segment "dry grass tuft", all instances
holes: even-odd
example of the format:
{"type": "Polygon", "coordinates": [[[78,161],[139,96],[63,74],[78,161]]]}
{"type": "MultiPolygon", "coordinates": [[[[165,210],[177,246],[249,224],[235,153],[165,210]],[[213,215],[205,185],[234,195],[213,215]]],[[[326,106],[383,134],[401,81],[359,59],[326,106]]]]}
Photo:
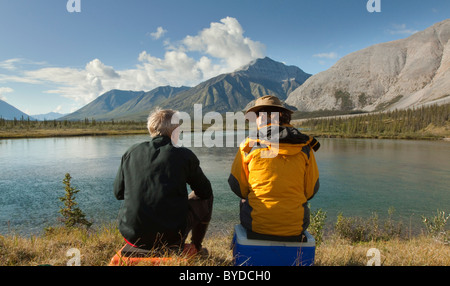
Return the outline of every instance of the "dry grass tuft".
{"type": "Polygon", "coordinates": [[[92,229],[88,230],[79,228],[67,229],[63,227],[52,228],[48,230],[41,236],[21,237],[17,235],[0,236],[0,266],[15,266],[19,265],[24,266],[46,265],[65,266],[71,257],[66,256],[68,250],[72,248],[76,248],[80,250],[81,258],[81,264],[96,266],[107,265],[114,251],[120,247],[123,241],[116,227],[112,226],[104,226],[96,230],[92,229]]]}
{"type": "Polygon", "coordinates": [[[378,241],[354,243],[339,238],[333,237],[325,240],[316,250],[316,254],[315,265],[320,266],[365,266],[372,256],[367,256],[368,250],[372,248],[378,249],[380,253],[380,261],[382,266],[450,266],[450,246],[443,242],[427,236],[419,236],[409,239],[393,239],[386,241],[378,241]]]}

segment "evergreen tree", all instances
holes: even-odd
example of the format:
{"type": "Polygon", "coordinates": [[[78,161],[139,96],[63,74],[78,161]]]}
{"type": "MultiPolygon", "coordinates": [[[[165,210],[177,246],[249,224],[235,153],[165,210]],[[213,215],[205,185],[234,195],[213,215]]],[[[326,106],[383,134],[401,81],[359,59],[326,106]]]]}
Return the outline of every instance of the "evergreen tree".
{"type": "Polygon", "coordinates": [[[73,227],[78,224],[83,225],[89,227],[93,224],[87,220],[86,221],[85,215],[77,205],[79,204],[75,200],[75,195],[80,191],[75,188],[71,186],[71,182],[70,182],[72,178],[69,173],[66,173],[64,180],[63,178],[63,183],[65,186],[65,192],[66,192],[65,196],[58,198],[64,203],[64,207],[61,207],[59,211],[63,217],[62,221],[63,221],[66,227],[73,227]]]}

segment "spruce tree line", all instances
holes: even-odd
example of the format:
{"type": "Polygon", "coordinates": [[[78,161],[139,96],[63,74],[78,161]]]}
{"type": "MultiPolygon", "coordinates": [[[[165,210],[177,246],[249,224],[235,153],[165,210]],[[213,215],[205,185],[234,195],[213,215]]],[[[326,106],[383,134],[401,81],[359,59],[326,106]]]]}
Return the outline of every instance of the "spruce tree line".
{"type": "Polygon", "coordinates": [[[356,135],[360,134],[373,135],[384,135],[391,136],[401,134],[410,134],[425,130],[428,127],[444,127],[450,123],[450,103],[443,105],[433,105],[425,107],[415,108],[411,108],[403,110],[395,110],[386,112],[374,113],[345,118],[341,117],[316,118],[307,120],[301,123],[301,127],[309,128],[309,131],[328,133],[335,133],[349,135],[356,135]]]}
{"type": "Polygon", "coordinates": [[[109,121],[99,121],[92,118],[92,119],[85,118],[84,120],[71,121],[67,120],[44,120],[42,121],[32,120],[31,121],[29,117],[25,118],[23,116],[19,119],[15,118],[12,120],[6,120],[0,116],[0,130],[14,130],[51,129],[97,129],[101,130],[120,129],[137,129],[146,128],[146,122],[134,121],[114,121],[113,119],[109,121]]]}

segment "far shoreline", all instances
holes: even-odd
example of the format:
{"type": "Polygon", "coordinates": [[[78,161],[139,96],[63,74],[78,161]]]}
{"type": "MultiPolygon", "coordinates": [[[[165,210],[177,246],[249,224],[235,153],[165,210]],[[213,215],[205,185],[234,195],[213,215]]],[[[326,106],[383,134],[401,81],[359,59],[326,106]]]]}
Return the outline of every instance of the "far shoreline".
{"type": "MultiPolygon", "coordinates": [[[[78,129],[66,129],[64,130],[37,130],[21,132],[7,132],[0,130],[0,140],[17,139],[32,139],[55,138],[73,137],[106,136],[119,136],[142,135],[149,135],[148,130],[144,129],[134,130],[100,130],[78,129]]],[[[395,135],[373,134],[349,134],[318,132],[309,132],[306,130],[302,133],[319,138],[336,138],[369,139],[381,139],[404,140],[414,140],[437,141],[441,141],[450,142],[450,137],[446,136],[440,136],[428,134],[399,134],[395,135]]],[[[203,133],[206,129],[202,129],[203,133]]]]}

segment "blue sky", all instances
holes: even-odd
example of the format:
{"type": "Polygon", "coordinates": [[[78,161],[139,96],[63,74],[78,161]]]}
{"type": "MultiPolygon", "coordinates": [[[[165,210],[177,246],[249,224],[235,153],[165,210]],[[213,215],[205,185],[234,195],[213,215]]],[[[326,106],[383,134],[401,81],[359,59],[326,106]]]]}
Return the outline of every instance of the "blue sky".
{"type": "Polygon", "coordinates": [[[141,90],[147,91],[162,85],[191,86],[218,74],[232,71],[256,58],[266,56],[289,65],[295,65],[312,75],[326,70],[344,56],[374,44],[405,38],[436,23],[450,17],[450,0],[378,0],[381,5],[381,12],[370,13],[366,7],[369,0],[245,0],[80,0],[81,12],[68,12],[66,0],[0,0],[0,98],[30,115],[55,111],[66,113],[75,111],[110,89],[141,90]]]}

